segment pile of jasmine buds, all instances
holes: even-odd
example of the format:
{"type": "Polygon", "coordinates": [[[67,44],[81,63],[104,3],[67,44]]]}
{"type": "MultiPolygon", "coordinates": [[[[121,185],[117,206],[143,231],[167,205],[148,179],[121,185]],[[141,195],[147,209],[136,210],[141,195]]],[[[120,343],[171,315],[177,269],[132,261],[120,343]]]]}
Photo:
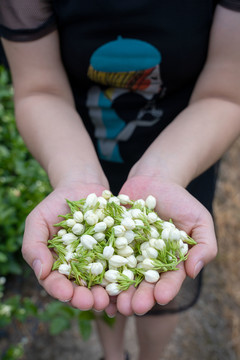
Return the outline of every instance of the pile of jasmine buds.
{"type": "Polygon", "coordinates": [[[151,283],[157,282],[162,272],[176,270],[179,263],[186,260],[189,246],[197,243],[184,231],[177,229],[171,220],[167,221],[162,220],[154,210],[156,206],[156,199],[151,194],[145,200],[141,199],[132,202],[127,195],[121,194],[117,197],[105,189],[99,197],[94,193],[89,194],[86,199],[75,201],[66,200],[71,212],[65,215],[60,215],[64,220],[54,225],[61,228],[48,243],[49,248],[52,248],[55,260],[52,270],[57,270],[79,285],[90,288],[97,284],[103,286],[109,295],[117,295],[122,291],[128,289],[130,285],[138,286],[144,280],[151,283]]]}

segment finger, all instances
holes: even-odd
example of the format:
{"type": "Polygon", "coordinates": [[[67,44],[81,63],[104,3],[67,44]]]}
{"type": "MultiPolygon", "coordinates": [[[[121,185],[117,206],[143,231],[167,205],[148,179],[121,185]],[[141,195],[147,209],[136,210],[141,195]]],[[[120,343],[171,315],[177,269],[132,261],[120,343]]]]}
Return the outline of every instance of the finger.
{"type": "Polygon", "coordinates": [[[94,298],[91,291],[87,288],[83,286],[74,286],[74,291],[73,296],[71,300],[71,305],[76,308],[84,311],[92,309],[94,304],[94,298]]]}
{"type": "Polygon", "coordinates": [[[154,297],[157,303],[161,305],[165,305],[169,302],[176,296],[180,289],[182,284],[186,277],[186,274],[183,263],[178,264],[178,270],[174,271],[170,271],[161,274],[160,279],[155,286],[154,291],[154,297]]]}
{"type": "Polygon", "coordinates": [[[101,286],[93,286],[91,290],[94,299],[94,303],[93,308],[98,311],[103,310],[107,307],[110,302],[110,301],[109,297],[105,289],[101,286]]]}
{"type": "Polygon", "coordinates": [[[38,279],[44,279],[50,274],[52,267],[53,261],[53,257],[51,251],[47,248],[48,234],[48,230],[46,225],[43,220],[39,218],[32,212],[26,219],[25,229],[22,248],[22,253],[23,257],[28,264],[32,267],[38,279]]]}
{"type": "Polygon", "coordinates": [[[135,292],[132,299],[132,308],[135,313],[139,315],[142,315],[149,311],[154,305],[155,303],[154,292],[154,288],[155,284],[152,284],[145,281],[142,281],[141,283],[135,292]]]}
{"type": "Polygon", "coordinates": [[[51,272],[49,276],[43,280],[38,281],[45,289],[48,293],[48,294],[57,299],[61,301],[66,302],[70,300],[72,298],[74,291],[72,283],[63,275],[56,271],[52,272],[51,272]]]}
{"type": "Polygon", "coordinates": [[[117,312],[117,308],[116,303],[114,303],[110,302],[108,306],[105,309],[105,313],[106,311],[107,316],[111,318],[116,316],[117,312]]]}
{"type": "Polygon", "coordinates": [[[136,289],[134,286],[130,286],[129,289],[120,293],[117,298],[117,308],[120,313],[126,316],[129,316],[133,314],[132,303],[132,299],[136,289]]]}

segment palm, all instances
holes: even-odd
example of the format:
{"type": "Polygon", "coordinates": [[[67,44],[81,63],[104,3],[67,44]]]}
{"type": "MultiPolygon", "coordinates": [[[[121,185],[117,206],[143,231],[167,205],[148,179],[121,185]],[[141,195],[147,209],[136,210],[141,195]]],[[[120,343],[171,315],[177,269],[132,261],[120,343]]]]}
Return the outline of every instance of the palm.
{"type": "Polygon", "coordinates": [[[201,262],[206,265],[216,254],[216,242],[212,218],[206,209],[183,188],[176,184],[168,182],[163,182],[156,178],[144,176],[137,176],[128,180],[124,185],[121,192],[129,195],[132,199],[145,198],[150,194],[155,196],[157,200],[157,206],[156,210],[162,219],[167,220],[171,218],[177,227],[184,230],[194,238],[198,244],[191,249],[187,260],[184,265],[180,263],[179,271],[164,273],[157,284],[155,285],[142,282],[136,291],[133,287],[127,292],[123,293],[118,296],[117,306],[119,311],[127,315],[133,312],[140,314],[147,312],[157,302],[160,304],[166,304],[176,296],[186,276],[194,277],[199,269],[201,262]]]}
{"type": "Polygon", "coordinates": [[[71,298],[71,304],[75,307],[85,310],[93,307],[99,310],[104,309],[110,300],[105,290],[101,287],[94,287],[91,291],[84,287],[76,286],[63,275],[55,271],[51,271],[53,260],[52,253],[47,247],[47,240],[52,237],[57,229],[52,225],[60,221],[58,215],[67,213],[69,210],[64,199],[76,200],[85,197],[91,192],[95,192],[100,195],[104,189],[101,185],[91,184],[78,184],[78,186],[70,186],[54,190],[51,194],[38,205],[27,218],[23,242],[22,252],[24,257],[30,266],[36,265],[36,259],[39,259],[42,265],[37,267],[35,270],[41,284],[50,295],[63,301],[69,301],[71,298]]]}

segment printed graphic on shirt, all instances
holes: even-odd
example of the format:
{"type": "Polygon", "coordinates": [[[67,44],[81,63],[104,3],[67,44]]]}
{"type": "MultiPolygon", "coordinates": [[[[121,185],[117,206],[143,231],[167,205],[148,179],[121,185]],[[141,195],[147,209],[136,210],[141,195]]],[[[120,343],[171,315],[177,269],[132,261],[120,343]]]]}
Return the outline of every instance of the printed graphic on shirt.
{"type": "Polygon", "coordinates": [[[157,99],[163,95],[163,86],[160,74],[160,69],[161,55],[157,49],[148,43],[137,39],[127,39],[119,37],[118,39],[105,44],[97,49],[91,57],[88,72],[88,77],[97,84],[89,89],[87,97],[87,106],[89,110],[89,115],[95,127],[95,136],[97,140],[98,152],[100,158],[105,160],[117,162],[123,162],[119,147],[121,143],[130,140],[137,127],[151,127],[159,121],[163,112],[158,106],[157,99]]]}

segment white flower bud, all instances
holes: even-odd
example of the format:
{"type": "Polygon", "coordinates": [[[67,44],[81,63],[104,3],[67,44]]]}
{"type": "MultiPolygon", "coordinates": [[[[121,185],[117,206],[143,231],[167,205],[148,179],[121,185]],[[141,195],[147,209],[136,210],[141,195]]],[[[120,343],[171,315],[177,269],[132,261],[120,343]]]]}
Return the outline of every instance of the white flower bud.
{"type": "Polygon", "coordinates": [[[97,218],[101,221],[104,221],[102,220],[106,217],[105,216],[103,209],[99,208],[100,209],[96,209],[95,214],[99,217],[97,218]]]}
{"type": "Polygon", "coordinates": [[[149,270],[154,268],[154,264],[152,260],[148,258],[147,258],[143,260],[142,265],[143,268],[149,270]]]}
{"type": "Polygon", "coordinates": [[[178,241],[180,238],[180,231],[177,229],[171,229],[169,235],[169,239],[172,241],[178,241]]]}
{"type": "Polygon", "coordinates": [[[108,200],[112,195],[111,191],[110,191],[106,189],[106,191],[105,189],[102,193],[102,197],[107,200],[108,200]]]}
{"type": "Polygon", "coordinates": [[[73,243],[70,244],[65,247],[65,250],[68,252],[74,252],[75,248],[75,246],[73,246],[73,243]]]}
{"type": "Polygon", "coordinates": [[[110,216],[108,216],[106,217],[102,220],[106,223],[107,227],[112,227],[114,224],[114,219],[110,216]]]}
{"type": "Polygon", "coordinates": [[[62,236],[62,240],[65,245],[69,245],[70,244],[74,241],[77,240],[77,236],[71,233],[67,233],[62,236]]]}
{"type": "Polygon", "coordinates": [[[99,262],[94,262],[90,264],[90,270],[92,274],[97,276],[98,275],[102,273],[103,271],[103,265],[99,262]]]}
{"type": "Polygon", "coordinates": [[[67,231],[64,229],[60,229],[57,234],[60,238],[61,237],[66,234],[67,234],[67,231]]]}
{"type": "Polygon", "coordinates": [[[126,257],[127,261],[127,266],[131,268],[135,268],[137,265],[137,260],[135,256],[133,255],[129,255],[131,256],[126,257]]]}
{"type": "Polygon", "coordinates": [[[107,261],[104,259],[99,259],[95,262],[100,263],[101,263],[104,269],[107,267],[107,261]]]}
{"type": "Polygon", "coordinates": [[[145,201],[142,199],[137,199],[135,202],[135,204],[140,205],[142,207],[146,206],[145,205],[145,201]]]}
{"type": "Polygon", "coordinates": [[[154,248],[150,246],[145,250],[147,253],[149,258],[157,258],[158,256],[158,251],[154,248]]]}
{"type": "Polygon", "coordinates": [[[147,282],[151,283],[155,283],[159,280],[160,276],[158,272],[155,270],[149,270],[144,273],[145,279],[147,282]]]}
{"type": "Polygon", "coordinates": [[[85,220],[86,220],[86,222],[90,225],[95,225],[98,221],[99,220],[97,215],[93,213],[89,215],[88,215],[85,220]]]}
{"type": "Polygon", "coordinates": [[[166,245],[163,239],[155,239],[154,245],[154,249],[155,248],[158,250],[163,250],[166,246],[166,245]]]}
{"type": "Polygon", "coordinates": [[[142,250],[142,255],[144,259],[147,258],[149,258],[148,254],[146,250],[142,250]]]}
{"type": "Polygon", "coordinates": [[[131,215],[134,219],[137,219],[143,215],[142,211],[140,209],[136,208],[135,209],[131,209],[130,211],[131,215]]]}
{"type": "Polygon", "coordinates": [[[99,207],[100,209],[104,209],[106,207],[107,203],[107,201],[104,197],[100,196],[98,197],[99,207]]]}
{"type": "Polygon", "coordinates": [[[122,225],[117,225],[113,227],[115,236],[117,237],[121,237],[124,236],[126,230],[124,226],[122,225]]]}
{"type": "Polygon", "coordinates": [[[126,230],[133,230],[135,227],[136,226],[134,220],[133,220],[130,218],[127,217],[125,218],[121,221],[121,225],[125,227],[126,230]]]}
{"type": "Polygon", "coordinates": [[[136,235],[132,230],[127,230],[124,235],[124,236],[127,240],[128,244],[130,244],[134,239],[136,235]]]}
{"type": "Polygon", "coordinates": [[[128,245],[128,242],[126,238],[124,237],[118,237],[115,241],[115,243],[114,244],[117,249],[121,249],[128,245]]]}
{"type": "Polygon", "coordinates": [[[116,283],[111,283],[107,285],[105,289],[106,289],[107,293],[111,296],[115,296],[119,294],[121,291],[118,284],[116,283]]]}
{"type": "Polygon", "coordinates": [[[134,278],[134,274],[133,271],[132,271],[128,269],[124,269],[122,273],[122,274],[126,276],[131,280],[135,279],[134,278]]]}
{"type": "Polygon", "coordinates": [[[149,195],[146,200],[145,203],[146,206],[151,210],[153,210],[156,206],[156,198],[154,196],[150,195],[149,195]]]}
{"type": "Polygon", "coordinates": [[[94,239],[98,241],[99,242],[103,241],[105,238],[105,234],[100,232],[96,233],[93,235],[94,239]]]}
{"type": "Polygon", "coordinates": [[[168,240],[170,235],[171,228],[166,228],[162,231],[161,236],[161,238],[164,240],[168,240]]]}
{"type": "Polygon", "coordinates": [[[96,194],[94,193],[92,193],[88,195],[85,202],[85,207],[89,207],[92,208],[97,204],[98,198],[96,194]]]}
{"type": "Polygon", "coordinates": [[[116,282],[119,277],[120,274],[118,270],[107,270],[104,275],[104,278],[109,282],[116,282]]]}
{"type": "Polygon", "coordinates": [[[114,248],[111,246],[106,246],[103,251],[103,254],[104,258],[108,260],[109,259],[113,256],[114,252],[114,248]]]}
{"type": "Polygon", "coordinates": [[[186,232],[182,230],[180,230],[180,236],[183,241],[188,239],[188,236],[186,232]]]}
{"type": "MultiPolygon", "coordinates": [[[[138,262],[142,262],[144,260],[144,256],[143,255],[139,255],[136,257],[137,261],[138,262]]],[[[144,251],[145,251],[145,250],[144,249],[144,251]]]]}
{"type": "Polygon", "coordinates": [[[188,250],[188,244],[184,243],[180,248],[181,255],[183,256],[187,254],[188,250]]]}
{"type": "Polygon", "coordinates": [[[74,258],[75,254],[73,252],[69,251],[68,251],[65,256],[65,260],[68,261],[69,261],[74,258]]]}
{"type": "Polygon", "coordinates": [[[134,220],[136,227],[144,227],[144,225],[143,221],[139,219],[136,219],[134,220]]]}
{"type": "Polygon", "coordinates": [[[142,251],[147,249],[150,245],[148,241],[143,242],[140,246],[140,250],[142,251]]]}
{"type": "Polygon", "coordinates": [[[99,222],[95,225],[94,230],[96,232],[103,232],[105,231],[107,227],[106,223],[102,221],[103,222],[99,222]]]}
{"type": "Polygon", "coordinates": [[[120,205],[120,201],[116,196],[112,196],[108,201],[110,203],[115,203],[116,205],[120,205]]]}
{"type": "Polygon", "coordinates": [[[127,259],[119,255],[113,255],[109,260],[109,264],[112,266],[116,267],[116,268],[126,265],[128,261],[127,259]]]}
{"type": "Polygon", "coordinates": [[[152,247],[156,247],[154,246],[155,244],[156,239],[154,238],[150,238],[149,241],[149,245],[152,247]]]}
{"type": "Polygon", "coordinates": [[[81,244],[87,249],[92,250],[95,244],[97,244],[97,242],[92,236],[88,235],[82,235],[81,238],[81,244]]]}
{"type": "Polygon", "coordinates": [[[85,230],[85,226],[82,224],[78,223],[74,225],[72,229],[72,231],[75,235],[79,235],[83,234],[84,230],[85,230]]]}
{"type": "Polygon", "coordinates": [[[175,228],[175,226],[172,222],[164,221],[162,225],[163,229],[168,228],[175,228]]]}
{"type": "Polygon", "coordinates": [[[150,227],[151,231],[150,229],[150,234],[151,238],[159,238],[159,233],[155,227],[151,225],[150,227]]]}
{"type": "Polygon", "coordinates": [[[67,218],[66,223],[67,226],[72,228],[76,223],[74,219],[68,219],[67,218]]]}
{"type": "Polygon", "coordinates": [[[131,247],[127,245],[128,246],[123,247],[125,248],[120,249],[117,251],[118,255],[125,257],[127,257],[133,254],[134,251],[133,250],[131,247]]]}
{"type": "Polygon", "coordinates": [[[157,214],[153,212],[152,212],[148,214],[147,217],[148,220],[150,224],[151,224],[157,221],[158,219],[159,221],[159,218],[157,214]]]}
{"type": "Polygon", "coordinates": [[[128,195],[120,194],[118,195],[118,199],[119,199],[121,204],[125,205],[131,203],[131,202],[128,195]]]}
{"type": "Polygon", "coordinates": [[[73,214],[73,218],[76,222],[81,223],[83,220],[83,213],[80,211],[75,211],[73,214]]]}
{"type": "Polygon", "coordinates": [[[103,287],[106,287],[109,283],[105,278],[103,278],[101,283],[99,284],[103,287]]]}
{"type": "Polygon", "coordinates": [[[67,276],[70,275],[71,269],[71,265],[69,264],[61,264],[58,269],[58,272],[62,274],[67,275],[67,276]]]}

